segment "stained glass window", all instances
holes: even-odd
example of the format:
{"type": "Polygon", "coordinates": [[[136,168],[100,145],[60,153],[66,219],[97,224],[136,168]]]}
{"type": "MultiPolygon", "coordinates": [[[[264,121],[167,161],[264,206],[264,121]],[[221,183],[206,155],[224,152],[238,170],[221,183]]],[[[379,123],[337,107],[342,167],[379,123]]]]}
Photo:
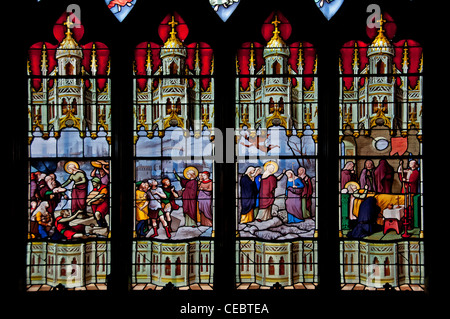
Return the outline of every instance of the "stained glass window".
{"type": "Polygon", "coordinates": [[[133,279],[134,289],[154,289],[168,284],[189,289],[211,289],[213,281],[214,213],[214,111],[214,59],[212,49],[205,42],[183,43],[189,30],[181,16],[176,13],[165,16],[158,29],[163,44],[142,41],[135,49],[134,73],[135,77],[134,114],[135,195],[133,257],[133,279]]]}
{"type": "Polygon", "coordinates": [[[110,188],[112,180],[111,145],[111,102],[109,72],[109,50],[102,42],[80,43],[85,29],[76,15],[63,13],[56,22],[53,31],[57,43],[39,42],[31,46],[28,51],[28,173],[29,196],[27,259],[27,284],[30,291],[46,289],[60,285],[69,288],[79,288],[104,289],[110,269],[110,188]]]}
{"type": "Polygon", "coordinates": [[[281,12],[273,12],[264,22],[261,32],[267,43],[248,42],[243,44],[237,53],[236,106],[236,234],[236,286],[240,289],[278,285],[314,289],[317,282],[317,245],[318,229],[316,221],[318,216],[317,193],[318,171],[317,152],[318,130],[318,102],[317,53],[312,43],[298,41],[287,43],[293,27],[281,12]]]}
{"type": "Polygon", "coordinates": [[[3,142],[12,142],[12,164],[7,167],[6,192],[5,224],[13,243],[6,243],[7,280],[12,280],[18,292],[34,310],[47,305],[59,313],[68,313],[74,304],[85,305],[86,295],[97,305],[88,310],[104,313],[144,299],[150,301],[149,314],[161,309],[165,316],[176,317],[194,308],[215,306],[214,314],[254,305],[252,300],[266,304],[272,316],[291,315],[296,303],[318,315],[326,298],[335,297],[351,315],[354,308],[367,306],[352,297],[378,296],[377,308],[393,305],[388,311],[415,311],[441,283],[446,273],[439,273],[445,248],[445,185],[445,166],[442,154],[446,144],[445,81],[440,81],[445,60],[441,34],[422,17],[435,17],[440,8],[415,1],[383,2],[383,16],[376,15],[377,6],[368,0],[300,1],[175,0],[167,1],[80,1],[67,7],[63,0],[17,2],[15,23],[28,25],[27,33],[7,32],[4,69],[6,89],[3,120],[13,126],[4,131],[3,142]],[[51,297],[67,296],[71,303],[61,302],[51,297]],[[430,136],[422,145],[423,127],[430,136]],[[424,113],[423,102],[433,109],[424,113]],[[122,302],[109,302],[118,295],[122,302]],[[436,169],[427,170],[432,160],[436,169]],[[198,294],[193,290],[210,290],[198,294]]]}
{"type": "Polygon", "coordinates": [[[379,28],[367,28],[367,33],[371,40],[367,43],[360,41],[349,41],[341,48],[340,65],[340,155],[339,159],[340,175],[340,256],[342,289],[365,289],[382,288],[388,285],[396,289],[407,289],[422,290],[424,283],[423,207],[422,203],[423,159],[422,147],[423,69],[423,50],[419,43],[411,39],[403,40],[395,39],[396,25],[392,17],[387,12],[378,20],[379,28]]]}

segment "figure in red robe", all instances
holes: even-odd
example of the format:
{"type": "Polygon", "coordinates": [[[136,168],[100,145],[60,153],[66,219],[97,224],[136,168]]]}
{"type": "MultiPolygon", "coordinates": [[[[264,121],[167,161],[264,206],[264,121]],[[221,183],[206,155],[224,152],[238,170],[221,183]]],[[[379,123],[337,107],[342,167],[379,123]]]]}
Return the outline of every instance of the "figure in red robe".
{"type": "Polygon", "coordinates": [[[378,193],[389,194],[392,192],[392,187],[394,175],[394,168],[388,163],[386,159],[381,159],[374,173],[375,177],[375,180],[376,190],[378,193]]]}
{"type": "Polygon", "coordinates": [[[259,208],[258,214],[256,217],[257,221],[264,221],[272,218],[272,206],[275,200],[275,192],[277,185],[277,181],[283,177],[285,170],[276,178],[274,175],[278,169],[278,164],[270,162],[265,165],[260,184],[259,199],[259,208]]]}
{"type": "Polygon", "coordinates": [[[197,226],[196,220],[197,218],[197,198],[198,182],[196,179],[197,175],[194,170],[188,170],[186,173],[187,178],[182,178],[174,171],[175,176],[180,182],[182,189],[182,200],[183,212],[185,216],[185,226],[197,226]]]}
{"type": "Polygon", "coordinates": [[[408,165],[408,168],[404,170],[403,167],[403,161],[400,161],[398,171],[400,180],[403,185],[402,191],[411,194],[417,194],[419,189],[419,163],[415,160],[411,160],[408,165]]]}
{"type": "Polygon", "coordinates": [[[403,163],[402,159],[399,163],[398,172],[399,177],[402,184],[402,193],[406,193],[405,200],[405,220],[404,224],[407,229],[410,230],[413,228],[413,220],[414,202],[413,198],[415,194],[418,194],[419,190],[419,176],[420,178],[419,169],[419,163],[415,160],[411,160],[408,165],[408,168],[404,170],[403,167],[403,163]]]}

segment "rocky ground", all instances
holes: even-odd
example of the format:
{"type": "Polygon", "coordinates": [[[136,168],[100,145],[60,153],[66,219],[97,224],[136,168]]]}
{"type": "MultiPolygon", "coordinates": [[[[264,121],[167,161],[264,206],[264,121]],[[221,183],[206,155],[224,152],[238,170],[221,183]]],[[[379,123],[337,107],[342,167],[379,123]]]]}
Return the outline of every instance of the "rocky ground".
{"type": "Polygon", "coordinates": [[[284,196],[277,196],[272,208],[272,218],[268,220],[259,222],[255,220],[252,222],[238,225],[239,235],[241,237],[259,238],[269,240],[278,240],[300,238],[311,238],[314,236],[315,224],[314,218],[306,219],[305,221],[297,223],[287,223],[287,212],[285,209],[285,200],[284,196]]]}
{"type": "Polygon", "coordinates": [[[278,240],[300,238],[309,238],[313,237],[315,228],[315,223],[314,219],[306,219],[304,222],[285,224],[279,216],[273,216],[270,220],[260,222],[256,221],[245,224],[241,224],[238,226],[239,230],[239,236],[246,238],[259,238],[269,240],[278,240]]]}
{"type": "MultiPolygon", "coordinates": [[[[172,220],[171,227],[173,231],[171,234],[171,240],[180,240],[201,237],[212,237],[212,227],[208,226],[196,226],[198,227],[186,226],[184,224],[185,220],[182,208],[178,209],[179,210],[172,211],[171,216],[172,220]]],[[[158,222],[158,236],[154,237],[154,238],[163,240],[168,238],[166,234],[165,230],[162,224],[158,222]]],[[[147,238],[153,235],[153,229],[150,229],[149,233],[147,234],[147,238]]]]}
{"type": "MultiPolygon", "coordinates": [[[[315,229],[315,218],[310,218],[298,223],[287,223],[287,213],[285,209],[285,200],[284,196],[277,196],[272,209],[272,218],[268,220],[259,222],[255,220],[252,222],[238,225],[239,237],[244,238],[258,238],[268,240],[279,240],[301,238],[313,238],[315,229]]],[[[179,240],[202,237],[212,237],[212,227],[206,226],[200,226],[195,227],[189,226],[185,226],[184,216],[182,208],[171,212],[172,221],[171,225],[172,229],[171,240],[179,240]]],[[[84,218],[74,220],[71,224],[82,224],[86,225],[87,233],[94,234],[100,237],[107,236],[108,229],[96,226],[96,222],[91,213],[84,218]]],[[[158,236],[153,238],[163,240],[168,239],[162,224],[158,222],[158,236]]],[[[148,239],[154,232],[152,227],[147,235],[148,239]]]]}
{"type": "MultiPolygon", "coordinates": [[[[301,238],[313,238],[315,229],[315,218],[307,219],[303,222],[287,224],[287,213],[285,209],[285,198],[283,195],[276,197],[272,211],[272,218],[268,220],[259,222],[255,221],[245,224],[238,224],[239,237],[244,238],[257,238],[269,240],[277,240],[301,238]]],[[[172,211],[171,215],[172,219],[172,240],[180,240],[201,237],[212,237],[212,227],[204,226],[193,227],[184,225],[184,215],[181,208],[178,210],[172,211]]],[[[163,240],[167,238],[165,231],[161,223],[159,223],[158,234],[155,238],[163,240]]],[[[152,228],[146,237],[150,237],[153,233],[152,228]]]]}

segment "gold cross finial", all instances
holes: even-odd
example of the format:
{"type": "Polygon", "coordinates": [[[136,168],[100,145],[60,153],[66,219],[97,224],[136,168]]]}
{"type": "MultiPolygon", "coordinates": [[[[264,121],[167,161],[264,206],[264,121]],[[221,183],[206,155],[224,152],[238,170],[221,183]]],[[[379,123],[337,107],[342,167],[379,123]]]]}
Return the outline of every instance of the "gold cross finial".
{"type": "Polygon", "coordinates": [[[385,22],[387,21],[383,19],[382,14],[380,14],[380,19],[375,22],[379,22],[380,24],[380,28],[379,32],[384,32],[383,27],[384,22],[385,22]]]}
{"type": "Polygon", "coordinates": [[[280,20],[279,22],[277,15],[275,15],[275,20],[271,22],[275,27],[275,29],[273,33],[275,34],[273,35],[277,35],[281,32],[278,30],[278,26],[281,22],[280,20]]]}
{"type": "Polygon", "coordinates": [[[175,22],[175,19],[173,15],[172,18],[170,22],[168,23],[171,27],[171,29],[172,29],[170,33],[172,37],[173,36],[176,34],[175,27],[175,26],[179,24],[176,20],[175,22]]]}
{"type": "Polygon", "coordinates": [[[66,22],[64,22],[64,24],[67,28],[66,35],[69,36],[73,33],[71,31],[70,29],[74,26],[72,25],[76,24],[71,21],[70,20],[70,15],[68,15],[67,18],[66,22]]]}

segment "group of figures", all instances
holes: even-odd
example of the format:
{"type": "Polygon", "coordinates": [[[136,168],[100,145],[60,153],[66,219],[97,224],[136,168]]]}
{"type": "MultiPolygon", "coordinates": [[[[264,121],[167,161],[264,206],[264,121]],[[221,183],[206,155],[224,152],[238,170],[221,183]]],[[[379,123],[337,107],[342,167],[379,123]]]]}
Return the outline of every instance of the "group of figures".
{"type": "MultiPolygon", "coordinates": [[[[394,176],[395,172],[394,168],[390,165],[386,159],[381,159],[377,167],[375,167],[374,161],[369,159],[365,161],[359,179],[355,171],[355,163],[351,161],[347,162],[341,172],[341,189],[347,189],[346,185],[349,182],[359,182],[359,186],[362,188],[366,188],[370,191],[381,193],[391,193],[394,180],[394,176]]],[[[406,169],[403,168],[403,161],[400,161],[397,171],[403,188],[407,190],[410,193],[417,194],[419,187],[419,165],[417,160],[410,160],[406,169]]]]}
{"type": "Polygon", "coordinates": [[[41,162],[37,169],[31,173],[30,190],[30,238],[48,239],[59,241],[102,236],[106,237],[108,233],[109,203],[109,163],[102,160],[91,161],[92,168],[89,180],[85,171],[81,168],[80,163],[73,161],[54,163],[45,163],[41,162]],[[62,167],[67,176],[63,183],[59,182],[57,177],[62,167]]]}
{"type": "Polygon", "coordinates": [[[184,169],[183,176],[179,176],[175,169],[173,172],[175,179],[181,185],[181,189],[176,190],[169,176],[162,176],[160,186],[156,179],[145,179],[136,183],[136,192],[135,196],[136,206],[136,234],[138,238],[150,237],[151,238],[158,236],[158,223],[160,222],[164,228],[168,240],[172,237],[171,233],[175,231],[172,226],[172,212],[182,209],[184,220],[184,224],[180,221],[178,226],[193,227],[203,226],[212,227],[213,219],[212,205],[213,195],[213,182],[209,171],[205,171],[199,172],[197,168],[193,166],[189,166],[184,169]]]}
{"type": "Polygon", "coordinates": [[[418,208],[414,208],[414,200],[419,194],[420,177],[418,160],[411,159],[405,169],[403,160],[400,160],[397,170],[392,167],[386,159],[380,159],[377,167],[373,161],[369,159],[364,162],[364,167],[361,171],[359,177],[355,169],[355,163],[351,161],[347,162],[341,172],[341,201],[348,211],[348,218],[353,227],[346,235],[350,238],[363,238],[371,235],[380,230],[384,222],[382,213],[385,209],[400,208],[404,209],[404,215],[402,224],[407,225],[408,229],[412,229],[413,221],[413,210],[418,208]],[[398,177],[398,180],[395,179],[395,173],[398,177]],[[343,199],[347,197],[348,203],[343,199]]]}
{"type": "Polygon", "coordinates": [[[293,170],[283,170],[281,174],[275,176],[279,168],[278,164],[273,161],[268,161],[261,167],[248,166],[240,179],[240,201],[241,205],[240,220],[241,224],[252,222],[255,220],[259,222],[267,220],[272,218],[272,207],[275,201],[276,190],[281,179],[285,176],[287,177],[285,188],[285,206],[287,213],[287,223],[298,223],[313,217],[312,202],[313,188],[313,184],[304,167],[299,167],[296,175],[293,170]]]}

